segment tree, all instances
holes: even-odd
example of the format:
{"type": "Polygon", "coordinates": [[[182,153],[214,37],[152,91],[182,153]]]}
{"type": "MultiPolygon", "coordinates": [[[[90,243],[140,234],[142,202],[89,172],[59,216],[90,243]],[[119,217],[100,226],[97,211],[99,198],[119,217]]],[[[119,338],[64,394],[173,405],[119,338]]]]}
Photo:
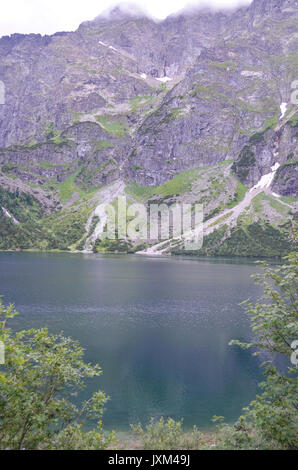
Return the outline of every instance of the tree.
{"type": "Polygon", "coordinates": [[[98,365],[87,364],[83,362],[83,350],[77,342],[60,334],[56,335],[50,334],[47,328],[15,332],[6,327],[7,320],[13,318],[17,313],[12,305],[5,307],[0,298],[0,340],[5,344],[5,365],[0,366],[0,449],[105,449],[113,444],[114,434],[104,434],[101,419],[104,405],[108,398],[103,392],[99,391],[93,394],[89,400],[83,403],[81,407],[77,407],[71,400],[85,385],[85,379],[99,376],[102,372],[98,365]],[[98,427],[86,433],[82,427],[85,419],[98,419],[98,427]]]}
{"type": "Polygon", "coordinates": [[[298,263],[298,253],[292,253],[286,259],[286,263],[276,269],[263,264],[264,272],[255,276],[255,281],[264,287],[264,295],[254,305],[248,301],[244,302],[246,312],[250,317],[254,337],[251,343],[243,343],[234,340],[230,343],[245,348],[255,348],[255,355],[265,352],[269,355],[268,360],[264,363],[265,369],[265,381],[259,385],[263,391],[244,411],[235,426],[220,425],[221,437],[218,444],[219,448],[254,449],[298,449],[298,398],[297,365],[290,366],[295,342],[298,338],[298,287],[297,283],[298,263]],[[288,365],[287,370],[279,370],[274,364],[275,355],[284,356],[288,365]]]}

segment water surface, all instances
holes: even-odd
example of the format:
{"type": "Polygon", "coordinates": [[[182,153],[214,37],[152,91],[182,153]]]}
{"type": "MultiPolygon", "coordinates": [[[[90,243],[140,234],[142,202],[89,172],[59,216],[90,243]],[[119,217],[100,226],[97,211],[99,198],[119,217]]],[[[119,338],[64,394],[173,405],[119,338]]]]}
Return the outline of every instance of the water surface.
{"type": "Polygon", "coordinates": [[[145,257],[134,255],[117,256],[19,253],[0,253],[0,294],[4,296],[5,303],[14,302],[20,314],[13,322],[15,328],[48,327],[53,332],[63,331],[67,335],[79,340],[86,351],[86,360],[99,363],[104,375],[89,382],[81,398],[85,398],[99,387],[111,396],[104,417],[105,427],[126,430],[130,423],[145,422],[151,417],[170,416],[176,419],[183,417],[186,426],[196,425],[205,429],[210,428],[212,415],[224,415],[228,421],[234,421],[257,392],[257,383],[261,380],[260,360],[251,356],[251,352],[228,346],[230,339],[250,339],[249,322],[238,304],[249,297],[256,298],[260,293],[260,288],[254,284],[250,277],[257,267],[247,260],[145,257]]]}

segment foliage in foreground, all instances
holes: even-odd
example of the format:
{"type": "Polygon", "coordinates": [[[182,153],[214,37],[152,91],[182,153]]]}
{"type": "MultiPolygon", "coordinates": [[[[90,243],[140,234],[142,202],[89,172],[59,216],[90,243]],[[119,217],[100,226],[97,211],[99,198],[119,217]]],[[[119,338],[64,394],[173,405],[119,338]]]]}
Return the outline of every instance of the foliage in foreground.
{"type": "Polygon", "coordinates": [[[61,334],[55,335],[50,334],[46,328],[38,330],[34,329],[14,333],[11,329],[6,327],[7,320],[14,317],[16,313],[12,305],[5,307],[0,298],[0,340],[5,344],[5,365],[0,367],[0,449],[105,449],[113,444],[113,434],[103,435],[101,418],[103,411],[103,407],[107,400],[107,396],[101,391],[97,392],[79,408],[70,400],[85,386],[85,379],[101,375],[100,366],[83,363],[83,350],[77,343],[61,334]],[[82,426],[85,419],[98,419],[98,427],[88,432],[83,431],[82,426]]]}
{"type": "Polygon", "coordinates": [[[255,281],[264,287],[264,295],[254,304],[245,301],[246,312],[250,317],[254,340],[250,343],[242,343],[238,341],[232,341],[231,345],[238,345],[243,348],[254,348],[256,355],[265,352],[270,359],[265,363],[265,381],[259,385],[264,392],[257,396],[244,411],[244,413],[233,427],[225,425],[219,426],[224,436],[218,447],[233,449],[298,449],[298,393],[297,366],[287,367],[286,371],[280,370],[272,364],[272,360],[277,357],[284,357],[287,364],[291,364],[290,358],[293,357],[293,343],[298,337],[298,286],[297,282],[298,266],[298,253],[293,253],[286,258],[287,263],[278,268],[271,268],[266,265],[263,273],[255,276],[255,281]]]}
{"type": "Polygon", "coordinates": [[[140,424],[132,426],[132,430],[140,440],[142,444],[142,449],[147,450],[193,450],[198,449],[204,444],[204,438],[202,432],[201,434],[195,426],[192,431],[188,433],[184,432],[182,428],[182,420],[177,422],[170,418],[167,421],[162,418],[156,422],[152,417],[150,423],[145,428],[140,424]]]}

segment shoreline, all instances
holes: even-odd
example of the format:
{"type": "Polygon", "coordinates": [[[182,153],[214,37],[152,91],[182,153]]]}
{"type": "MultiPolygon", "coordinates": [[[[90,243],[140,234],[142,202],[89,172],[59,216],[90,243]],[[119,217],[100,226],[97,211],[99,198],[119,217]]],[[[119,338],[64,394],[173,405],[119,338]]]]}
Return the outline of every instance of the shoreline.
{"type": "MultiPolygon", "coordinates": [[[[28,249],[14,249],[4,250],[0,249],[0,253],[27,253],[48,254],[63,253],[73,255],[71,254],[94,255],[120,255],[122,256],[133,255],[146,258],[148,257],[161,258],[169,258],[174,257],[178,258],[180,257],[209,259],[239,259],[262,260],[283,260],[283,256],[249,256],[231,255],[233,254],[225,255],[211,255],[191,253],[187,252],[183,254],[184,253],[171,253],[163,254],[165,253],[137,252],[114,252],[110,251],[104,252],[97,252],[82,250],[84,251],[73,250],[75,251],[67,250],[60,250],[56,249],[50,250],[28,249]]],[[[288,255],[291,253],[290,251],[288,255]]]]}

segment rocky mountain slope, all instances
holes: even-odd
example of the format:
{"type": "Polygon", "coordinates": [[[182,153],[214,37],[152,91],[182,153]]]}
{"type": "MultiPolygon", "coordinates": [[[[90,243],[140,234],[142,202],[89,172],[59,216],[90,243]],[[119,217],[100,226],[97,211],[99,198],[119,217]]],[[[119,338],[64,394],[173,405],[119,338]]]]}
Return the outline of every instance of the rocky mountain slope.
{"type": "Polygon", "coordinates": [[[0,210],[0,249],[60,249],[110,251],[181,252],[181,240],[153,240],[138,243],[102,240],[105,216],[96,208],[103,202],[115,203],[116,196],[125,194],[130,202],[202,203],[204,207],[205,239],[201,254],[265,256],[282,256],[294,247],[295,240],[294,229],[297,205],[297,167],[298,107],[293,97],[293,82],[298,79],[298,0],[254,0],[249,7],[227,12],[201,11],[172,16],[159,23],[140,14],[126,14],[118,7],[107,17],[101,16],[80,26],[77,31],[46,36],[17,34],[0,39],[0,80],[5,84],[5,104],[0,106],[0,210]]]}

